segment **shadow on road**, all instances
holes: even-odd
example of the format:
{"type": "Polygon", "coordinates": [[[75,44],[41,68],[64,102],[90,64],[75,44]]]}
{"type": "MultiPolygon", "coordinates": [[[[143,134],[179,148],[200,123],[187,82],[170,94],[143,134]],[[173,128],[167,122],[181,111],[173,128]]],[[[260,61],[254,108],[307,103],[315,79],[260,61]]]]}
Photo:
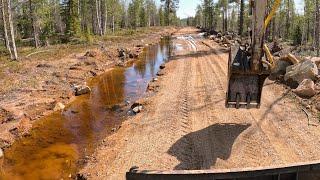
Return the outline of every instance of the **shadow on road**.
{"type": "Polygon", "coordinates": [[[217,158],[225,160],[229,158],[231,153],[232,147],[236,138],[252,124],[235,124],[228,123],[224,124],[215,124],[208,127],[204,129],[194,132],[188,134],[179,139],[168,151],[169,154],[176,157],[181,163],[175,167],[175,170],[191,170],[210,169],[216,162],[217,158]]]}

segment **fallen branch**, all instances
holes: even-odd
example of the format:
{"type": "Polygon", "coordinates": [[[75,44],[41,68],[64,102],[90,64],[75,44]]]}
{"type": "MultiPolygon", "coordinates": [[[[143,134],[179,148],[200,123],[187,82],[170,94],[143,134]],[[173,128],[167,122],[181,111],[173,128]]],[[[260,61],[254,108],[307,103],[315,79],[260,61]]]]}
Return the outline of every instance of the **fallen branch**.
{"type": "Polygon", "coordinates": [[[27,58],[33,55],[46,52],[51,51],[51,49],[47,50],[46,50],[34,52],[27,55],[26,58],[27,58]]]}

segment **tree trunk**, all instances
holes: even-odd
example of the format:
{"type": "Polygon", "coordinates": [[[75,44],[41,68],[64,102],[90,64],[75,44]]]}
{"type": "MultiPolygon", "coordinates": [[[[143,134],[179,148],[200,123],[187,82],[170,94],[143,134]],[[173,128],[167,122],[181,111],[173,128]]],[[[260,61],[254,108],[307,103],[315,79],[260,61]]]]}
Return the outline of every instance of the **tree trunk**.
{"type": "Polygon", "coordinates": [[[35,47],[38,48],[39,48],[40,44],[39,35],[39,28],[37,24],[38,24],[37,22],[37,18],[35,12],[34,13],[34,8],[32,6],[32,0],[29,0],[29,7],[31,19],[32,22],[33,32],[35,47]]]}
{"type": "Polygon", "coordinates": [[[167,9],[166,16],[167,24],[165,25],[170,26],[171,22],[170,21],[170,10],[171,12],[170,7],[170,1],[167,1],[167,9]]]}
{"type": "Polygon", "coordinates": [[[226,31],[225,27],[226,27],[225,23],[226,23],[224,15],[225,16],[224,11],[223,10],[222,15],[222,31],[225,32],[226,31]]]}
{"type": "Polygon", "coordinates": [[[224,27],[225,25],[224,30],[224,32],[227,32],[228,30],[228,5],[227,3],[224,7],[224,13],[223,11],[224,17],[223,15],[224,21],[223,19],[224,22],[224,27]]]}
{"type": "Polygon", "coordinates": [[[96,20],[98,33],[101,37],[102,34],[101,21],[101,15],[100,15],[101,13],[100,8],[101,10],[100,5],[100,0],[96,0],[95,3],[96,1],[96,18],[97,22],[96,20]]]}
{"type": "Polygon", "coordinates": [[[115,30],[115,18],[113,14],[112,19],[112,31],[114,34],[115,30]]]}
{"type": "Polygon", "coordinates": [[[12,52],[10,46],[9,38],[8,35],[7,22],[5,12],[6,12],[4,2],[4,0],[1,0],[0,2],[1,2],[0,6],[1,6],[2,17],[3,23],[4,35],[5,39],[5,43],[6,47],[8,50],[10,54],[11,60],[13,57],[12,52]]]}
{"type": "Polygon", "coordinates": [[[319,46],[320,40],[320,8],[319,10],[320,6],[320,2],[319,2],[320,0],[316,0],[316,2],[315,9],[316,7],[315,14],[316,14],[315,25],[316,32],[315,33],[315,40],[317,52],[317,56],[320,56],[320,44],[319,46]]]}
{"type": "Polygon", "coordinates": [[[290,0],[287,0],[287,4],[286,15],[286,34],[285,35],[287,40],[289,38],[290,32],[289,34],[290,30],[290,0]]]}
{"type": "Polygon", "coordinates": [[[240,0],[240,10],[239,25],[239,35],[242,36],[243,32],[244,17],[244,0],[240,0]]]}
{"type": "Polygon", "coordinates": [[[102,11],[101,15],[102,17],[101,16],[102,23],[101,21],[102,27],[102,34],[105,35],[107,30],[107,22],[108,14],[106,1],[104,1],[106,0],[102,1],[102,8],[101,12],[102,11]]]}
{"type": "Polygon", "coordinates": [[[13,54],[12,59],[13,60],[17,60],[18,58],[17,51],[16,47],[15,40],[14,30],[12,17],[11,6],[11,0],[7,0],[7,5],[8,9],[7,7],[8,15],[9,26],[10,32],[11,42],[11,46],[12,56],[13,54]]]}

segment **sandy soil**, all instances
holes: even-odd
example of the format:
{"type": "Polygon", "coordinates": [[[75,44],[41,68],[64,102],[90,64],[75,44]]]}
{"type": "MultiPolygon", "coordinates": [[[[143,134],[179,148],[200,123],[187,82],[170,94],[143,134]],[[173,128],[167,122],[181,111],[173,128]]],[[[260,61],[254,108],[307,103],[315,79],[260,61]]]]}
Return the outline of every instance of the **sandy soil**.
{"type": "Polygon", "coordinates": [[[119,131],[105,139],[92,157],[87,165],[81,172],[90,179],[125,179],[125,173],[133,166],[137,166],[141,169],[158,170],[213,169],[222,169],[280,165],[285,164],[315,160],[319,160],[320,154],[319,126],[313,125],[308,125],[308,119],[301,106],[290,92],[282,85],[268,80],[265,84],[261,109],[242,110],[228,109],[224,107],[227,82],[227,55],[226,50],[212,43],[213,50],[202,43],[203,39],[197,38],[195,29],[185,28],[176,33],[174,42],[177,48],[174,52],[173,60],[168,63],[164,71],[165,75],[159,78],[160,89],[155,95],[146,99],[145,111],[124,123],[119,131]],[[194,35],[194,39],[188,38],[188,34],[194,35]]]}
{"type": "MultiPolygon", "coordinates": [[[[139,34],[128,41],[128,37],[118,37],[118,39],[127,39],[124,41],[119,40],[115,41],[101,41],[95,45],[91,45],[87,47],[77,47],[80,49],[62,49],[68,47],[63,45],[43,51],[41,49],[38,54],[31,54],[27,57],[23,57],[17,62],[0,62],[0,81],[1,85],[0,90],[0,148],[5,148],[10,146],[17,138],[27,134],[35,121],[44,116],[52,113],[57,103],[67,104],[74,100],[74,96],[71,85],[81,85],[85,84],[87,80],[98,74],[104,73],[116,65],[120,60],[117,49],[120,48],[127,49],[137,54],[141,53],[144,47],[149,44],[158,43],[161,36],[169,35],[177,30],[176,29],[167,27],[168,28],[157,28],[145,34],[139,34]],[[54,58],[62,56],[57,54],[61,52],[67,54],[61,58],[54,58]],[[86,56],[86,52],[94,52],[93,56],[86,56]]],[[[128,61],[133,59],[127,58],[128,61]]]]}

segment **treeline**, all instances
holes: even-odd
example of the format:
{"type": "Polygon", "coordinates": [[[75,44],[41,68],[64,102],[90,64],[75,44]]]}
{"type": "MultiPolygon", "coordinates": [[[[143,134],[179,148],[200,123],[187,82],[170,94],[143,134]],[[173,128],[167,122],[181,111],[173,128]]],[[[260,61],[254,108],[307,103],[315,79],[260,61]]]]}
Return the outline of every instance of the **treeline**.
{"type": "Polygon", "coordinates": [[[47,46],[51,44],[64,43],[72,41],[76,39],[86,39],[93,35],[97,35],[102,36],[114,33],[118,31],[129,29],[135,29],[139,27],[161,26],[176,25],[179,21],[176,15],[176,11],[178,4],[178,0],[161,0],[161,5],[156,5],[155,0],[133,0],[129,1],[123,0],[22,0],[0,0],[1,14],[0,28],[1,38],[5,47],[10,54],[12,59],[18,59],[16,47],[16,42],[27,42],[36,47],[47,46]]]}
{"type": "MultiPolygon", "coordinates": [[[[304,0],[305,5],[303,11],[297,12],[296,6],[293,0],[281,0],[281,5],[276,15],[272,20],[266,31],[266,39],[272,41],[281,38],[287,41],[291,41],[296,45],[302,45],[300,44],[308,45],[319,48],[320,20],[320,0],[304,0]]],[[[197,7],[195,18],[188,18],[188,25],[194,25],[201,26],[205,28],[224,32],[228,31],[237,33],[241,35],[246,32],[251,25],[249,17],[249,0],[220,0],[216,1],[210,0],[203,0],[201,5],[197,7]]],[[[268,8],[271,12],[275,0],[268,0],[268,8]]]]}

